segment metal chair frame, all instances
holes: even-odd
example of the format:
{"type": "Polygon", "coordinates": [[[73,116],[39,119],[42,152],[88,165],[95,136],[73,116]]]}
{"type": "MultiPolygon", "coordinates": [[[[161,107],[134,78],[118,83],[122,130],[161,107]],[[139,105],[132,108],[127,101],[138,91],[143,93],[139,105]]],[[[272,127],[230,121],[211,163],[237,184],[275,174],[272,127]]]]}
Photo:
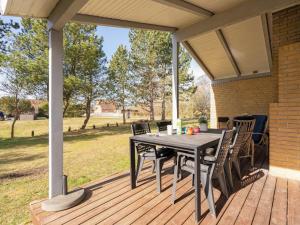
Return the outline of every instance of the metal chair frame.
{"type": "MultiPolygon", "coordinates": [[[[204,156],[201,165],[201,184],[203,185],[206,196],[209,206],[210,212],[216,217],[216,212],[214,199],[213,192],[212,179],[218,179],[221,187],[222,192],[228,199],[228,193],[224,169],[224,164],[229,150],[233,135],[233,130],[228,131],[223,131],[215,155],[211,156],[204,156]]],[[[181,152],[177,154],[177,162],[175,166],[173,182],[172,199],[173,205],[176,199],[176,186],[178,179],[179,175],[182,170],[186,171],[190,173],[194,176],[195,172],[194,167],[194,154],[182,153],[181,152]]]]}
{"type": "MultiPolygon", "coordinates": [[[[136,183],[138,181],[138,177],[141,172],[143,165],[146,160],[149,160],[153,162],[152,171],[156,171],[157,188],[157,192],[160,193],[161,191],[161,173],[163,166],[164,163],[175,156],[173,151],[169,149],[161,148],[157,149],[156,146],[141,144],[137,144],[136,147],[138,157],[137,160],[136,183]],[[164,153],[169,153],[167,154],[164,153]]],[[[150,128],[149,123],[135,123],[131,125],[131,128],[133,135],[139,135],[148,133],[152,133],[150,128]]]]}

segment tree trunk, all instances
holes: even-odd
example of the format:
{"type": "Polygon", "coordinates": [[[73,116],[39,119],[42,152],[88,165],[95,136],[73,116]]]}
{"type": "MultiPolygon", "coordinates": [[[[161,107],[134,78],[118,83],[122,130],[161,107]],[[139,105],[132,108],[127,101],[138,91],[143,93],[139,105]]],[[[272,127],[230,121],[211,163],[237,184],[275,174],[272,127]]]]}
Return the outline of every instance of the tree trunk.
{"type": "Polygon", "coordinates": [[[15,114],[13,122],[11,128],[11,137],[13,140],[14,136],[15,124],[19,116],[19,103],[18,105],[19,101],[18,96],[17,94],[15,97],[16,98],[15,101],[15,114]]]}
{"type": "Polygon", "coordinates": [[[150,102],[150,121],[153,121],[155,119],[154,116],[154,103],[152,99],[150,102]]]}
{"type": "Polygon", "coordinates": [[[126,115],[125,106],[124,103],[122,107],[123,119],[123,124],[126,124],[126,115]]]}
{"type": "Polygon", "coordinates": [[[15,124],[18,118],[18,117],[17,113],[14,117],[14,118],[11,128],[11,137],[13,140],[14,136],[14,132],[15,124]]]}
{"type": "Polygon", "coordinates": [[[65,114],[69,106],[69,100],[66,100],[66,103],[63,110],[63,117],[65,117],[65,114]]]}
{"type": "Polygon", "coordinates": [[[163,88],[162,104],[161,107],[162,107],[161,116],[161,120],[163,120],[163,122],[166,118],[166,99],[165,88],[163,88]]]}
{"type": "Polygon", "coordinates": [[[90,118],[91,106],[91,100],[88,96],[86,103],[86,111],[85,109],[86,113],[86,117],[82,126],[82,129],[85,129],[88,122],[90,118]]]}

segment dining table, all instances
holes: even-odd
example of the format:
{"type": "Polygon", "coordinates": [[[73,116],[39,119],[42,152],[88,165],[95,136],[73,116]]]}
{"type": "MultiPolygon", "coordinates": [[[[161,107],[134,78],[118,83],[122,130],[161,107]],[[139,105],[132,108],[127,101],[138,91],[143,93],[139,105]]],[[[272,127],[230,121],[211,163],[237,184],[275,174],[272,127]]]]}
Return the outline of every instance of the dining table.
{"type": "Polygon", "coordinates": [[[201,168],[201,161],[204,155],[207,148],[215,147],[218,143],[221,137],[222,131],[218,130],[209,130],[206,132],[201,132],[193,135],[183,134],[178,134],[168,135],[165,133],[153,133],[133,136],[129,138],[130,146],[130,175],[131,187],[132,189],[136,188],[136,160],[135,162],[136,155],[135,146],[138,144],[145,144],[149,145],[169,148],[173,149],[178,152],[191,153],[195,155],[195,185],[194,183],[195,191],[195,218],[196,222],[200,222],[201,212],[201,183],[200,178],[201,168]]]}

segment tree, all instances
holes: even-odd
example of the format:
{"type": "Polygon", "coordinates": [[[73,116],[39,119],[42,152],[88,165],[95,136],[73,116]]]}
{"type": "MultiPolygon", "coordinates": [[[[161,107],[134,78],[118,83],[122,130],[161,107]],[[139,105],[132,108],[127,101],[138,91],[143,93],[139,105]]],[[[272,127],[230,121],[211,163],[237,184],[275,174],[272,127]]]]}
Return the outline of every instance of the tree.
{"type": "Polygon", "coordinates": [[[107,85],[109,94],[109,98],[115,102],[117,106],[122,108],[123,120],[123,124],[127,123],[126,122],[126,109],[131,101],[132,94],[133,90],[133,81],[131,73],[129,73],[129,56],[126,47],[122,45],[120,45],[115,53],[112,57],[108,70],[108,83],[107,85]]]}
{"type": "Polygon", "coordinates": [[[80,53],[79,57],[80,61],[78,62],[80,67],[81,68],[76,71],[76,75],[79,79],[79,97],[83,102],[85,106],[85,113],[86,117],[81,128],[84,130],[90,118],[91,110],[91,105],[92,101],[104,94],[104,88],[107,70],[106,67],[106,58],[105,54],[103,50],[103,38],[96,35],[96,26],[92,25],[83,25],[73,24],[79,27],[79,32],[83,33],[82,39],[80,43],[80,53]]]}
{"type": "Polygon", "coordinates": [[[149,114],[150,120],[154,120],[154,100],[158,99],[159,93],[159,79],[158,75],[154,69],[156,66],[156,55],[153,46],[155,45],[154,40],[155,40],[154,35],[151,31],[139,30],[130,30],[129,34],[129,38],[131,45],[131,63],[130,69],[135,79],[135,99],[136,103],[142,106],[149,114]]]}
{"type": "Polygon", "coordinates": [[[19,24],[18,23],[11,20],[8,22],[4,22],[1,18],[0,20],[0,64],[1,66],[5,59],[5,55],[8,49],[9,41],[10,41],[11,31],[19,28],[19,24]]]}
{"type": "Polygon", "coordinates": [[[192,103],[193,103],[192,106],[193,115],[197,116],[204,115],[207,117],[209,117],[210,107],[210,98],[209,81],[207,77],[203,75],[204,76],[200,76],[197,81],[197,89],[191,99],[192,103]]]}
{"type": "Polygon", "coordinates": [[[11,114],[15,117],[14,118],[11,128],[11,138],[14,138],[14,132],[15,124],[17,120],[22,112],[28,112],[32,109],[31,104],[31,103],[25,100],[21,100],[24,95],[24,80],[18,73],[14,68],[13,66],[7,66],[2,72],[6,74],[6,76],[1,83],[0,88],[0,90],[8,94],[11,97],[5,97],[1,98],[1,100],[0,104],[3,111],[7,114],[11,114]]]}
{"type": "MultiPolygon", "coordinates": [[[[131,69],[136,78],[137,83],[136,88],[136,97],[137,103],[145,107],[150,114],[150,119],[154,120],[154,101],[161,100],[161,119],[165,121],[166,115],[166,102],[171,95],[172,61],[172,46],[171,35],[170,33],[155,31],[135,30],[131,30],[129,36],[131,47],[131,62],[132,66],[131,69]]],[[[179,89],[182,97],[186,99],[189,95],[195,91],[192,73],[189,72],[191,57],[183,48],[179,48],[179,89]]]]}
{"type": "Polygon", "coordinates": [[[26,86],[27,94],[33,95],[39,98],[46,98],[48,95],[48,38],[47,25],[45,20],[29,19],[31,18],[24,19],[24,17],[21,21],[21,28],[20,32],[14,34],[14,38],[13,49],[9,49],[17,56],[17,62],[14,67],[17,69],[19,74],[22,74],[26,86]]]}

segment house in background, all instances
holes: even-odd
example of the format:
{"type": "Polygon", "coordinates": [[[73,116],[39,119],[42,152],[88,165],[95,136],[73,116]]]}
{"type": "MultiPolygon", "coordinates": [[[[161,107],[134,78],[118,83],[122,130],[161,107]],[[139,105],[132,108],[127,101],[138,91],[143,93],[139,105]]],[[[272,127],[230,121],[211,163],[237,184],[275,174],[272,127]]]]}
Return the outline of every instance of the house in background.
{"type": "MultiPolygon", "coordinates": [[[[101,117],[122,117],[122,113],[123,113],[122,109],[118,107],[114,101],[110,101],[98,100],[95,104],[93,110],[92,116],[101,117]]],[[[139,116],[139,110],[135,107],[128,107],[126,110],[126,118],[130,118],[132,116],[139,116]]]]}
{"type": "Polygon", "coordinates": [[[29,99],[28,99],[30,102],[31,103],[32,111],[25,113],[23,113],[21,114],[19,119],[22,120],[35,120],[39,112],[39,108],[44,102],[45,104],[45,100],[29,99]]]}
{"type": "Polygon", "coordinates": [[[92,116],[101,117],[122,117],[122,112],[116,105],[113,101],[109,101],[97,100],[94,106],[94,111],[92,115],[92,116]]]}

